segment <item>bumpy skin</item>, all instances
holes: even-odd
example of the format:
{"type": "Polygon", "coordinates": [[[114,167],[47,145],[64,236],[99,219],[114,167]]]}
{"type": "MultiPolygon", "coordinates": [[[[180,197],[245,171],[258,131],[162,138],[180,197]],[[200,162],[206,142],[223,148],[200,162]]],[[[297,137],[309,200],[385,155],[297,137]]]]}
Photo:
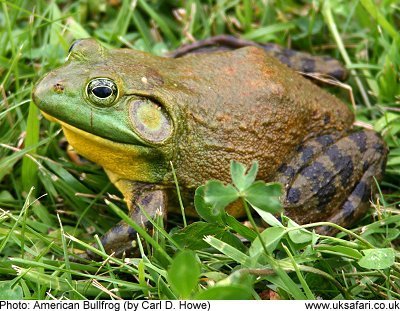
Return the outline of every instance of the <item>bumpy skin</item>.
{"type": "Polygon", "coordinates": [[[174,57],[180,57],[194,53],[208,53],[213,51],[232,50],[248,46],[254,46],[262,48],[267,54],[276,58],[280,61],[293,69],[302,73],[317,73],[326,75],[341,81],[344,81],[348,75],[347,71],[338,60],[332,58],[327,56],[313,56],[309,54],[285,48],[272,43],[262,44],[242,39],[227,35],[221,35],[213,37],[192,43],[192,44],[185,45],[170,53],[169,56],[174,57]]]}
{"type": "MultiPolygon", "coordinates": [[[[365,212],[373,184],[372,176],[381,177],[386,159],[386,148],[380,137],[372,131],[352,132],[354,116],[345,104],[302,77],[259,47],[251,46],[231,51],[188,55],[182,58],[162,58],[138,51],[123,49],[106,50],[93,39],[77,41],[71,48],[69,58],[65,65],[49,73],[36,85],[33,95],[34,101],[49,119],[60,123],[70,144],[82,155],[104,167],[111,180],[121,191],[127,200],[133,219],[140,222],[139,204],[154,215],[159,207],[165,212],[173,197],[173,180],[169,162],[173,162],[182,192],[190,194],[198,186],[211,178],[229,182],[229,162],[234,159],[246,164],[258,159],[260,167],[258,178],[268,181],[277,180],[284,183],[287,193],[282,199],[287,214],[299,223],[322,220],[332,220],[343,225],[348,225],[365,212]],[[87,84],[95,78],[107,78],[115,82],[118,89],[117,99],[110,105],[100,105],[93,102],[88,95],[87,84]]],[[[113,229],[102,239],[107,251],[118,251],[136,235],[132,230],[122,224],[113,229]]],[[[241,215],[242,210],[232,209],[234,215],[241,215]]]]}

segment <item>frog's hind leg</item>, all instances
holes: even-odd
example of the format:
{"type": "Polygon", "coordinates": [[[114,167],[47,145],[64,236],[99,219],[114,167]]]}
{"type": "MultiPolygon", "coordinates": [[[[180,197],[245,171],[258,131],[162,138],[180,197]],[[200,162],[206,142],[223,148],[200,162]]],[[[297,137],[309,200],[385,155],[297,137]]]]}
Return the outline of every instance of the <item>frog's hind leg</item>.
{"type": "MultiPolygon", "coordinates": [[[[281,166],[276,180],[283,183],[286,187],[286,196],[284,200],[285,213],[291,218],[300,223],[308,223],[322,221],[329,221],[347,227],[352,224],[364,214],[370,206],[369,199],[376,188],[375,179],[379,181],[382,177],[386,163],[387,149],[381,137],[373,131],[362,130],[350,133],[346,136],[336,135],[325,135],[309,140],[298,148],[296,154],[290,162],[281,166]]],[[[335,232],[331,227],[320,227],[317,231],[323,234],[331,234],[335,232]]]]}

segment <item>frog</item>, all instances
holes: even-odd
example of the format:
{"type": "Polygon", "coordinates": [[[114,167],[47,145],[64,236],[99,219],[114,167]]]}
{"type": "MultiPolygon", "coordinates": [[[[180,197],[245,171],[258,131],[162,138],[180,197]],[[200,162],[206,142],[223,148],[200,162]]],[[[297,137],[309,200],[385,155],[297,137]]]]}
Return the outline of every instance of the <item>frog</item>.
{"type": "MultiPolygon", "coordinates": [[[[123,48],[107,48],[93,38],[79,39],[72,44],[65,64],[49,72],[36,83],[32,95],[33,100],[46,119],[60,124],[67,140],[80,155],[101,166],[125,199],[131,220],[147,228],[151,227],[148,218],[165,215],[178,204],[174,173],[178,181],[184,206],[191,210],[195,189],[212,179],[230,183],[229,165],[232,160],[248,165],[256,161],[260,164],[256,179],[281,183],[284,189],[280,200],[285,214],[294,221],[301,224],[323,221],[349,227],[362,217],[370,207],[369,200],[376,190],[376,182],[383,179],[388,150],[382,137],[374,130],[354,127],[355,114],[346,103],[300,74],[304,67],[296,68],[296,62],[282,62],[279,56],[298,55],[293,52],[271,52],[271,48],[241,41],[237,45],[216,49],[210,45],[221,46],[221,37],[199,45],[189,46],[169,57],[158,56],[138,50],[123,48]],[[190,52],[199,48],[205,51],[190,52]]],[[[122,220],[103,235],[101,242],[106,252],[117,256],[131,251],[138,233],[122,220]]],[[[226,211],[236,218],[246,215],[241,206],[233,204],[226,211]]],[[[332,234],[331,226],[318,227],[319,234],[332,234]]],[[[327,73],[334,72],[343,77],[344,73],[330,68],[327,73]]]]}
{"type": "MultiPolygon", "coordinates": [[[[274,43],[260,43],[240,38],[230,35],[223,34],[194,42],[190,44],[186,44],[167,54],[167,56],[176,58],[181,57],[195,53],[206,53],[213,51],[232,50],[248,46],[254,46],[262,48],[269,55],[277,59],[282,63],[297,71],[307,77],[314,77],[315,74],[320,77],[341,81],[345,81],[348,77],[348,72],[338,60],[329,56],[315,56],[307,53],[284,47],[274,43]]],[[[313,82],[318,83],[318,78],[313,82]]]]}

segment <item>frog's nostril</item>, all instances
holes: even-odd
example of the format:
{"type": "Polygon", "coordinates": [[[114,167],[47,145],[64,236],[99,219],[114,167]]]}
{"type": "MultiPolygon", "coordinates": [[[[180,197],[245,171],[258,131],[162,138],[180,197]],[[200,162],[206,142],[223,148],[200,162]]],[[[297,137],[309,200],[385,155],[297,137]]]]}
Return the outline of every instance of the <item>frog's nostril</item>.
{"type": "Polygon", "coordinates": [[[57,83],[53,85],[53,90],[57,93],[62,93],[64,91],[64,87],[61,83],[57,83]]]}

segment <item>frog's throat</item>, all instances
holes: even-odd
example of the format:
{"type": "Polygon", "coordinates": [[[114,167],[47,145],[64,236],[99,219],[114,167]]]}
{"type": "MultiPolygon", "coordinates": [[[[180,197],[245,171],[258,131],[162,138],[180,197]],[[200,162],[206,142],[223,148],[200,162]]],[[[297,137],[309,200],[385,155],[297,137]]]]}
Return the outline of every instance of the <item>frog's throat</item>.
{"type": "Polygon", "coordinates": [[[92,134],[70,125],[43,112],[41,113],[50,121],[59,123],[62,127],[66,138],[75,150],[81,155],[94,162],[121,179],[125,179],[133,181],[150,182],[160,182],[163,177],[159,174],[163,171],[160,166],[161,162],[154,148],[115,142],[92,134]]]}

